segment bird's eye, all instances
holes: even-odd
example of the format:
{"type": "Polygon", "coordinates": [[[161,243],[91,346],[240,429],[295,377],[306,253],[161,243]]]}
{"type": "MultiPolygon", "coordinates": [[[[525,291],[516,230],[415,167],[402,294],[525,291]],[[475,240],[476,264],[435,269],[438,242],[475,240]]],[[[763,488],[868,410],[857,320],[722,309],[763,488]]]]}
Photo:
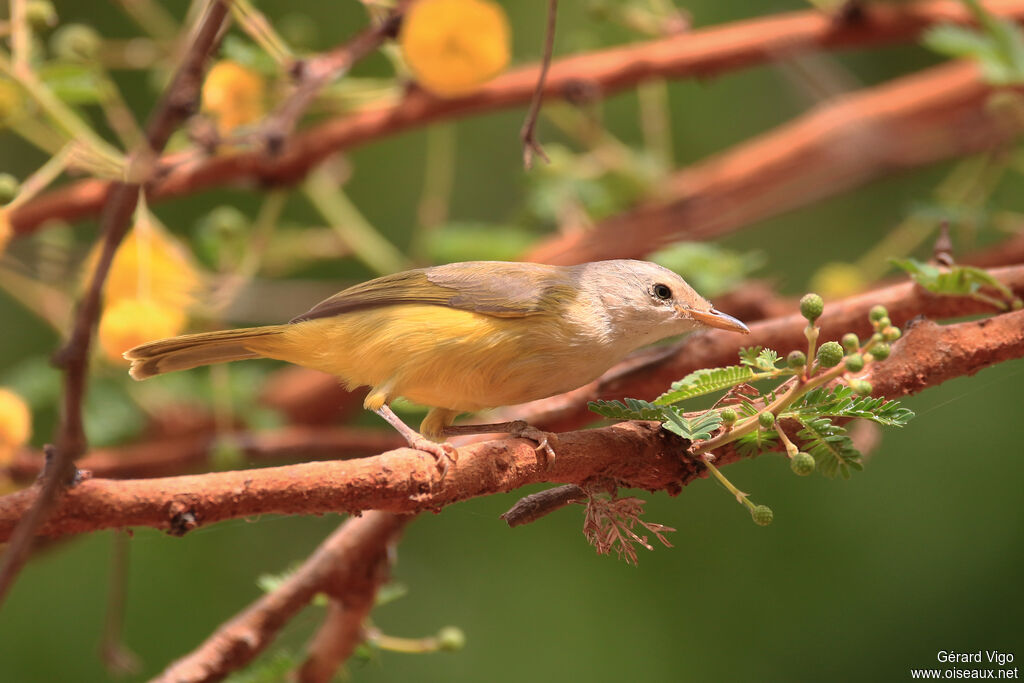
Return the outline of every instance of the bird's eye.
{"type": "Polygon", "coordinates": [[[655,284],[652,291],[655,297],[661,300],[668,300],[672,298],[672,291],[667,285],[658,283],[660,284],[655,284]]]}

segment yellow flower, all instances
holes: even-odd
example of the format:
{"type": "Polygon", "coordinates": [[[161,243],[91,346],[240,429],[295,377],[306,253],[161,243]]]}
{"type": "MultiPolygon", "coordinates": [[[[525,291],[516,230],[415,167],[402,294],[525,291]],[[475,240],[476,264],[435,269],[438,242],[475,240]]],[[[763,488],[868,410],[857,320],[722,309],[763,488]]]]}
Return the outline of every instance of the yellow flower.
{"type": "Polygon", "coordinates": [[[811,279],[810,288],[828,298],[840,298],[861,292],[866,288],[867,284],[861,271],[858,267],[852,264],[839,262],[830,262],[822,266],[811,279]]]}
{"type": "Polygon", "coordinates": [[[223,136],[229,133],[237,127],[255,122],[260,119],[264,111],[265,83],[262,75],[233,61],[224,60],[215,64],[209,71],[204,82],[201,93],[202,109],[208,112],[216,119],[218,130],[223,136]]]}
{"type": "MultiPolygon", "coordinates": [[[[108,304],[123,299],[149,299],[174,308],[183,309],[190,305],[200,283],[198,272],[185,248],[175,239],[151,220],[140,220],[133,231],[122,243],[115,254],[105,286],[105,299],[108,304]]],[[[98,244],[89,258],[86,272],[91,274],[98,258],[99,248],[98,244]]]]}
{"type": "Polygon", "coordinates": [[[502,71],[509,62],[509,28],[507,18],[501,6],[489,0],[421,0],[413,5],[406,15],[401,31],[400,42],[407,63],[421,86],[437,95],[454,96],[470,93],[502,71]]]}
{"type": "Polygon", "coordinates": [[[13,234],[13,230],[8,216],[8,212],[4,209],[0,207],[0,254],[2,254],[11,238],[13,234]]]}
{"type": "Polygon", "coordinates": [[[8,463],[17,450],[26,444],[31,434],[31,413],[25,401],[17,394],[7,389],[0,388],[0,463],[8,463]]]}
{"type": "Polygon", "coordinates": [[[148,341],[174,336],[183,331],[186,319],[184,313],[180,309],[165,305],[153,300],[135,299],[121,299],[106,306],[99,324],[98,336],[101,348],[107,358],[116,362],[125,362],[122,356],[123,352],[148,341]]]}

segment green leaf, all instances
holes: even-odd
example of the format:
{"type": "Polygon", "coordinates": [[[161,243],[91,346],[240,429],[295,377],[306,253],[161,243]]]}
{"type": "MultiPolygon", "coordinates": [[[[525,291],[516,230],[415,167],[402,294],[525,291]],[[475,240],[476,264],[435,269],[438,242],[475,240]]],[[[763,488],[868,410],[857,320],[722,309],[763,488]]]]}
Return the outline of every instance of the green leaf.
{"type": "Polygon", "coordinates": [[[42,81],[51,89],[58,98],[67,103],[78,105],[96,104],[104,101],[104,84],[102,79],[96,71],[88,65],[66,62],[53,62],[40,66],[39,75],[42,81]]]}
{"type": "Polygon", "coordinates": [[[756,346],[757,347],[742,348],[739,352],[741,364],[747,366],[766,372],[773,371],[777,369],[776,365],[780,358],[779,356],[773,349],[756,346]]]}
{"type": "Polygon", "coordinates": [[[665,419],[663,423],[664,428],[690,441],[710,439],[712,433],[721,426],[721,418],[718,410],[710,410],[691,418],[687,418],[676,410],[668,407],[664,409],[665,419]]]}
{"type": "Polygon", "coordinates": [[[221,53],[223,57],[266,75],[272,77],[277,75],[278,69],[277,65],[273,58],[256,45],[236,35],[229,34],[224,37],[221,49],[221,53]]]}
{"type": "Polygon", "coordinates": [[[803,449],[814,457],[816,462],[816,469],[826,476],[831,477],[841,474],[845,478],[849,478],[851,469],[862,470],[861,455],[854,447],[844,428],[834,424],[828,417],[797,417],[803,427],[797,434],[803,444],[803,449]]]}
{"type": "Polygon", "coordinates": [[[514,226],[479,223],[452,223],[427,234],[427,248],[433,263],[445,263],[475,260],[515,260],[536,240],[536,235],[526,229],[514,226]]]}
{"type": "Polygon", "coordinates": [[[753,378],[754,373],[749,366],[730,366],[723,368],[703,369],[691,373],[682,379],[672,383],[670,390],[659,396],[654,403],[658,405],[670,405],[684,400],[729,388],[748,381],[753,378]]]}
{"type": "Polygon", "coordinates": [[[608,401],[602,400],[590,402],[588,406],[591,411],[608,418],[619,420],[656,420],[661,421],[665,419],[666,409],[649,402],[632,398],[626,398],[624,403],[617,400],[608,401]]]}
{"type": "Polygon", "coordinates": [[[910,259],[891,259],[891,263],[908,273],[915,282],[926,290],[936,294],[954,296],[965,296],[989,303],[1006,311],[1009,306],[1008,302],[1014,302],[1016,298],[1010,289],[983,269],[971,266],[957,265],[941,268],[935,265],[910,259]],[[988,295],[980,291],[986,287],[996,290],[1005,300],[988,295]]]}
{"type": "Polygon", "coordinates": [[[736,286],[765,263],[765,256],[759,252],[740,252],[729,250],[708,242],[684,242],[668,246],[649,256],[650,260],[678,273],[698,291],[705,296],[713,297],[736,286]]]}
{"type": "Polygon", "coordinates": [[[832,389],[821,387],[815,388],[803,396],[788,410],[783,412],[780,417],[790,417],[800,420],[823,417],[859,418],[867,419],[886,426],[903,427],[915,414],[895,400],[887,400],[881,397],[861,396],[855,395],[849,386],[839,386],[832,389]]]}
{"type": "Polygon", "coordinates": [[[748,457],[753,457],[767,451],[774,450],[778,442],[778,433],[774,430],[769,430],[757,429],[738,438],[736,442],[737,451],[741,456],[748,457]]]}
{"type": "Polygon", "coordinates": [[[924,34],[922,40],[925,47],[944,55],[957,58],[990,59],[993,55],[993,47],[990,39],[974,29],[950,24],[931,27],[924,34]]]}

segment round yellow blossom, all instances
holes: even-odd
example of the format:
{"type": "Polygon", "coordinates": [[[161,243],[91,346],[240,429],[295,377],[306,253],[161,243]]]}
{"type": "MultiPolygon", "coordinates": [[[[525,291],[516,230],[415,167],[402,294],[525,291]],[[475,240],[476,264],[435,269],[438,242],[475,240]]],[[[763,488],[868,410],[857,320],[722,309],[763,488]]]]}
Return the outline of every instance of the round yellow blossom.
{"type": "Polygon", "coordinates": [[[136,299],[122,299],[107,305],[100,320],[98,334],[101,349],[107,358],[116,362],[124,362],[122,355],[124,351],[152,340],[175,336],[183,331],[185,323],[185,316],[181,310],[152,300],[136,299]]]}
{"type": "Polygon", "coordinates": [[[418,0],[407,13],[402,26],[400,40],[403,53],[407,63],[421,86],[437,95],[454,96],[470,93],[502,71],[508,65],[510,53],[510,41],[508,21],[503,8],[491,0],[418,0]]]}
{"type": "Polygon", "coordinates": [[[264,112],[265,83],[262,75],[236,62],[224,60],[217,63],[209,70],[203,85],[201,95],[202,109],[208,112],[216,119],[218,130],[223,136],[240,126],[252,123],[260,119],[264,112]]]}
{"type": "Polygon", "coordinates": [[[819,293],[823,296],[830,298],[840,298],[861,292],[866,288],[867,284],[861,271],[858,267],[852,264],[839,262],[830,262],[822,266],[813,276],[810,283],[810,289],[819,293]]]}
{"type": "Polygon", "coordinates": [[[0,253],[1,255],[4,251],[13,234],[13,229],[10,223],[7,210],[0,208],[0,253]]]}
{"type": "MultiPolygon", "coordinates": [[[[123,299],[150,299],[173,308],[184,309],[191,304],[200,284],[200,276],[187,251],[177,240],[152,222],[138,224],[120,246],[115,254],[105,286],[105,300],[109,303],[123,299]]],[[[86,273],[92,273],[98,258],[99,250],[98,244],[88,259],[86,273]]]]}
{"type": "Polygon", "coordinates": [[[31,434],[31,413],[25,401],[17,394],[5,388],[0,388],[0,462],[4,463],[9,462],[16,450],[26,444],[31,434]]]}

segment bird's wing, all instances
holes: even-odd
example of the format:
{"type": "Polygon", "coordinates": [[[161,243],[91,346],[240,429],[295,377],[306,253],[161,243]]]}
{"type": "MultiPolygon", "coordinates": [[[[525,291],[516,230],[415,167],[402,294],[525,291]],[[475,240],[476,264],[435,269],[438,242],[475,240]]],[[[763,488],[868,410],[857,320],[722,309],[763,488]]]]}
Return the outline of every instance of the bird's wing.
{"type": "Polygon", "coordinates": [[[499,262],[465,262],[396,273],[353,286],[323,301],[291,322],[298,322],[337,315],[355,310],[392,305],[417,303],[442,306],[500,317],[524,317],[548,311],[573,297],[575,288],[567,270],[539,264],[499,262]]]}

